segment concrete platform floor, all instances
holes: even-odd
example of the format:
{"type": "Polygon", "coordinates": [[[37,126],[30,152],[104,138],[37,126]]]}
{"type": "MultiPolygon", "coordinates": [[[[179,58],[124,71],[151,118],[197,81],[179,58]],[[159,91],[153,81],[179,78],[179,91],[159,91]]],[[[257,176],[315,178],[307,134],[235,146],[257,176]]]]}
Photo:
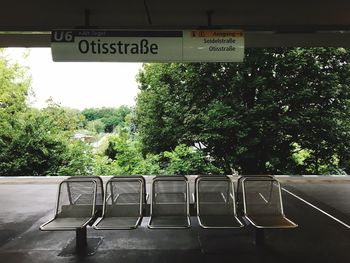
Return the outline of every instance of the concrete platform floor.
{"type": "Polygon", "coordinates": [[[126,262],[230,262],[328,262],[350,263],[350,228],[346,226],[350,224],[350,178],[331,178],[326,180],[322,178],[280,178],[283,187],[287,190],[310,203],[308,204],[294,196],[284,191],[283,195],[286,215],[300,225],[297,229],[287,230],[265,230],[265,245],[260,247],[253,244],[253,228],[249,226],[236,230],[206,230],[199,227],[196,218],[192,218],[192,228],[185,230],[151,230],[146,227],[149,218],[144,218],[141,227],[135,230],[127,231],[98,231],[88,228],[89,245],[93,246],[98,240],[103,240],[94,255],[80,256],[61,252],[74,241],[75,233],[69,232],[39,232],[39,226],[52,217],[56,198],[57,184],[62,178],[0,178],[0,262],[31,262],[35,263],[48,262],[126,262]],[[340,219],[341,223],[330,216],[340,219]]]}

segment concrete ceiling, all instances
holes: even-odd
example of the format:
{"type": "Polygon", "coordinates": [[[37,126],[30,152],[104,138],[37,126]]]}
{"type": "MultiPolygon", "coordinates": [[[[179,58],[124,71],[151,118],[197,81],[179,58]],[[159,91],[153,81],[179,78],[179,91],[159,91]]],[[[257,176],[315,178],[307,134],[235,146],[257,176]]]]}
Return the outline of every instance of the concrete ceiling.
{"type": "Polygon", "coordinates": [[[4,47],[17,46],[39,47],[50,45],[50,31],[54,29],[72,29],[83,28],[108,29],[183,29],[216,28],[242,29],[246,31],[246,46],[251,47],[306,46],[343,46],[350,47],[350,1],[344,0],[336,0],[330,1],[316,0],[219,0],[104,0],[8,0],[1,4],[0,15],[0,46],[4,47]]]}

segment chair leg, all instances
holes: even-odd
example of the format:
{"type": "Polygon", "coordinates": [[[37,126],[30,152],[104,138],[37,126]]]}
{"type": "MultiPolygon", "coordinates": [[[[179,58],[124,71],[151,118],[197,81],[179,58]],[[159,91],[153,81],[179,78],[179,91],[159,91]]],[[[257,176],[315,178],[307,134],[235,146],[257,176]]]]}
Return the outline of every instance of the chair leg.
{"type": "Polygon", "coordinates": [[[264,241],[265,237],[264,233],[264,229],[259,228],[255,228],[254,232],[255,244],[255,245],[259,246],[264,245],[264,241]]]}
{"type": "Polygon", "coordinates": [[[86,251],[87,247],[87,230],[85,226],[84,228],[76,229],[76,248],[77,252],[82,252],[86,251]]]}

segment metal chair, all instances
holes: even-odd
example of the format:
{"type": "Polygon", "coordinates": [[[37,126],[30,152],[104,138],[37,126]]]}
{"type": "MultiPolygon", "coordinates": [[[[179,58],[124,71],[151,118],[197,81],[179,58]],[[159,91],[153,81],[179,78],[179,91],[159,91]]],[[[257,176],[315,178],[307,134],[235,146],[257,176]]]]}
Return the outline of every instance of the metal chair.
{"type": "Polygon", "coordinates": [[[204,228],[239,228],[244,226],[238,218],[236,214],[236,209],[234,187],[233,181],[228,176],[198,176],[195,181],[195,193],[197,216],[200,226],[204,228]]]}
{"type": "Polygon", "coordinates": [[[106,185],[106,194],[104,199],[103,214],[95,223],[93,227],[98,230],[113,230],[134,229],[138,227],[141,222],[143,214],[143,209],[146,203],[146,195],[145,180],[142,176],[124,177],[114,177],[109,180],[106,185]]]}
{"type": "Polygon", "coordinates": [[[57,200],[54,218],[40,226],[40,230],[45,231],[75,230],[85,228],[90,222],[94,220],[96,209],[97,187],[96,179],[85,179],[77,178],[79,179],[69,178],[69,179],[62,181],[59,185],[57,200]]]}
{"type": "Polygon", "coordinates": [[[186,177],[182,176],[158,176],[153,179],[152,184],[151,206],[150,211],[150,219],[148,225],[148,227],[152,229],[161,228],[168,228],[172,229],[183,228],[190,228],[189,205],[189,185],[186,177]]]}
{"type": "Polygon", "coordinates": [[[242,179],[243,202],[244,208],[244,216],[251,224],[257,228],[294,228],[298,226],[286,217],[283,210],[283,206],[280,183],[276,179],[269,177],[264,177],[254,176],[252,177],[246,177],[242,179]]]}

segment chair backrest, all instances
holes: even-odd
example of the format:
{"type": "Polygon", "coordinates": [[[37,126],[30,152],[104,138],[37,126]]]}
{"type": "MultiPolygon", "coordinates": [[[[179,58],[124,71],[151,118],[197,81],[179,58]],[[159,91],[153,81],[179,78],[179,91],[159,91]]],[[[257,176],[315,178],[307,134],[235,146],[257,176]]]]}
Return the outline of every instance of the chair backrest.
{"type": "Polygon", "coordinates": [[[235,205],[234,186],[233,182],[229,177],[225,176],[198,176],[195,181],[195,191],[197,207],[197,215],[236,215],[235,205]]]}
{"type": "Polygon", "coordinates": [[[95,181],[97,186],[96,200],[96,204],[97,206],[102,208],[104,195],[103,181],[102,180],[99,176],[74,176],[70,177],[66,180],[75,180],[73,181],[81,180],[85,180],[90,179],[95,181]]]}
{"type": "Polygon", "coordinates": [[[143,200],[143,204],[146,204],[147,200],[146,201],[147,196],[146,185],[146,181],[144,177],[142,176],[133,175],[131,176],[115,176],[111,178],[116,179],[134,179],[141,180],[142,182],[143,200]]]}
{"type": "Polygon", "coordinates": [[[274,176],[272,175],[246,175],[244,176],[239,176],[237,180],[236,198],[237,205],[241,207],[242,206],[243,208],[243,198],[242,181],[246,178],[259,178],[274,179],[274,176]]]}
{"type": "Polygon", "coordinates": [[[243,199],[244,207],[244,211],[245,215],[283,215],[283,206],[281,194],[280,183],[276,179],[268,178],[261,178],[246,178],[242,180],[243,199]]]}
{"type": "Polygon", "coordinates": [[[84,180],[80,179],[76,180],[70,179],[62,181],[59,185],[58,195],[57,200],[55,217],[61,218],[64,217],[91,217],[95,214],[97,186],[96,181],[92,179],[86,179],[84,180]]]}
{"type": "Polygon", "coordinates": [[[158,176],[153,179],[152,183],[151,212],[151,216],[163,215],[164,216],[180,216],[189,215],[189,190],[187,178],[183,176],[158,176]]]}
{"type": "Polygon", "coordinates": [[[107,216],[120,217],[137,217],[142,216],[142,211],[144,203],[144,178],[140,177],[113,177],[107,182],[106,187],[106,191],[104,209],[103,215],[109,217],[107,216]]]}

